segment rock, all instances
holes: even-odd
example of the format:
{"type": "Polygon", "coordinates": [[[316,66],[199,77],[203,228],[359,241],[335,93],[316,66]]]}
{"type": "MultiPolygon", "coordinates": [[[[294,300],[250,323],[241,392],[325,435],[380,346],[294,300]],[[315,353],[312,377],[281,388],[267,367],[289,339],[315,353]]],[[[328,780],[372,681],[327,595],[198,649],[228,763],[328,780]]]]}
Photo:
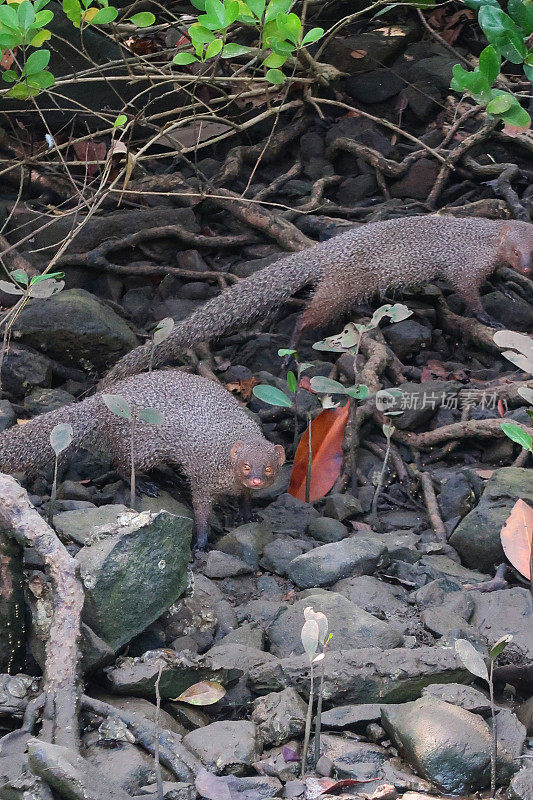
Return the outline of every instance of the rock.
{"type": "Polygon", "coordinates": [[[252,647],[256,649],[263,650],[264,640],[264,633],[262,628],[258,625],[254,623],[244,623],[235,629],[227,633],[218,643],[220,645],[232,643],[244,645],[248,647],[252,647]]]}
{"type": "Polygon", "coordinates": [[[74,396],[60,389],[47,389],[39,388],[34,390],[24,398],[24,407],[30,416],[34,416],[54,410],[75,401],[74,396]]]}
{"type": "Polygon", "coordinates": [[[518,718],[522,723],[526,727],[528,734],[533,734],[533,697],[531,697],[521,704],[518,709],[517,714],[518,718]]]}
{"type": "Polygon", "coordinates": [[[509,589],[496,591],[490,593],[472,592],[475,605],[475,610],[470,621],[472,626],[485,636],[490,643],[496,642],[503,636],[509,634],[513,636],[512,646],[518,647],[524,654],[524,658],[530,663],[533,659],[533,599],[530,592],[526,588],[514,587],[509,589]]]}
{"type": "Polygon", "coordinates": [[[433,161],[427,158],[420,158],[408,169],[406,174],[392,185],[390,191],[391,197],[425,200],[433,187],[439,171],[438,165],[433,161]]]}
{"type": "Polygon", "coordinates": [[[382,68],[360,75],[356,75],[347,79],[344,84],[346,93],[354,99],[366,104],[382,103],[398,94],[404,88],[404,81],[393,72],[386,68],[382,68]]]}
{"type": "MultiPolygon", "coordinates": [[[[157,708],[155,704],[144,698],[136,697],[120,696],[108,694],[100,690],[95,692],[91,692],[91,696],[98,700],[106,703],[128,714],[138,721],[140,725],[147,724],[149,726],[155,724],[155,719],[157,712],[157,708]]],[[[171,731],[181,736],[186,734],[187,730],[178,722],[174,718],[170,713],[161,708],[159,710],[159,718],[161,728],[171,731]]]]}
{"type": "MultiPolygon", "coordinates": [[[[191,519],[162,512],[156,515],[146,512],[141,514],[131,511],[122,514],[105,532],[101,529],[97,532],[102,538],[89,546],[84,546],[77,555],[85,596],[83,616],[97,635],[116,651],[159,617],[181,595],[187,584],[187,572],[192,534],[191,519]]],[[[64,512],[72,514],[88,512],[64,512]]]]}
{"type": "Polygon", "coordinates": [[[422,689],[422,697],[434,697],[453,705],[459,706],[465,710],[476,714],[487,715],[490,713],[490,700],[484,693],[473,687],[454,683],[447,684],[432,684],[422,689]]]}
{"type": "MultiPolygon", "coordinates": [[[[27,704],[37,696],[39,692],[39,679],[22,673],[16,675],[0,674],[0,692],[3,714],[14,717],[16,719],[22,719],[27,704]]],[[[0,746],[0,754],[4,754],[5,748],[0,746]]]]}
{"type": "Polygon", "coordinates": [[[47,388],[51,386],[52,378],[52,368],[50,360],[44,356],[28,348],[11,343],[9,349],[5,355],[2,366],[2,389],[8,394],[18,400],[34,389],[40,387],[47,388]]]}
{"type": "Polygon", "coordinates": [[[40,777],[62,797],[66,797],[70,800],[127,800],[131,796],[114,781],[103,777],[101,770],[95,767],[88,761],[68,748],[44,742],[37,739],[31,739],[28,743],[28,762],[31,769],[36,775],[40,777]]]}
{"type": "Polygon", "coordinates": [[[411,83],[411,85],[406,87],[406,97],[409,108],[420,121],[425,121],[434,113],[441,101],[442,95],[440,90],[428,81],[422,80],[411,83]]]}
{"type": "MultiPolygon", "coordinates": [[[[197,794],[195,787],[191,784],[182,782],[166,781],[162,781],[163,795],[164,800],[196,800],[197,794]]],[[[142,793],[134,795],[135,800],[140,800],[152,797],[156,798],[158,795],[158,789],[157,784],[153,783],[143,786],[139,791],[142,793]]]]}
{"type": "MultiPolygon", "coordinates": [[[[324,681],[323,700],[330,705],[337,703],[398,703],[418,698],[423,688],[431,683],[458,682],[470,683],[473,679],[457,657],[453,649],[422,646],[412,650],[401,648],[382,650],[375,648],[343,650],[327,652],[324,661],[324,681]]],[[[258,693],[277,691],[290,686],[307,698],[309,691],[309,660],[307,656],[293,656],[252,670],[248,679],[252,689],[258,693]]]]}
{"type": "Polygon", "coordinates": [[[278,692],[271,693],[254,701],[252,707],[251,719],[257,726],[261,737],[265,746],[281,744],[291,738],[300,736],[304,732],[307,710],[307,705],[293,688],[288,688],[278,692]]]}
{"type": "Polygon", "coordinates": [[[451,402],[457,396],[459,385],[454,382],[432,380],[421,384],[409,382],[402,384],[398,387],[403,394],[390,405],[389,410],[402,411],[400,415],[396,416],[394,422],[395,426],[402,430],[413,430],[424,425],[427,430],[427,425],[444,401],[451,402]]]}
{"type": "Polygon", "coordinates": [[[410,582],[414,585],[420,587],[431,581],[441,579],[454,581],[458,586],[481,583],[489,580],[491,576],[462,566],[446,556],[440,555],[423,555],[416,564],[409,564],[403,561],[394,561],[388,569],[388,574],[410,582]]]}
{"type": "Polygon", "coordinates": [[[517,499],[521,498],[529,504],[533,504],[533,484],[531,480],[531,469],[516,467],[505,467],[495,471],[487,482],[479,503],[457,526],[450,539],[450,543],[458,552],[463,562],[468,566],[488,572],[506,559],[500,540],[500,533],[517,499]]]}
{"type": "Polygon", "coordinates": [[[266,664],[276,662],[277,659],[274,654],[266,652],[260,649],[234,642],[219,643],[206,652],[206,657],[211,659],[213,666],[218,669],[223,669],[232,674],[239,672],[243,674],[256,667],[266,664]]]}
{"type": "MultiPolygon", "coordinates": [[[[153,756],[133,743],[126,741],[99,742],[98,740],[88,743],[89,736],[84,738],[84,758],[107,780],[112,780],[130,795],[140,790],[143,785],[155,782],[156,776],[153,756]]],[[[163,767],[162,772],[163,780],[171,780],[172,774],[163,767]]]]}
{"type": "Polygon", "coordinates": [[[289,565],[293,559],[310,549],[310,545],[306,541],[294,539],[289,536],[276,536],[273,540],[265,545],[260,562],[260,566],[264,569],[281,576],[286,576],[289,565]]]}
{"type": "Polygon", "coordinates": [[[134,512],[123,505],[108,504],[97,508],[93,506],[82,509],[62,512],[55,514],[53,520],[55,530],[63,538],[74,542],[82,546],[88,543],[91,538],[107,532],[119,519],[129,520],[134,512]]]}
{"type": "Polygon", "coordinates": [[[267,630],[271,653],[283,658],[304,652],[300,637],[301,630],[305,621],[304,609],[310,605],[315,611],[320,611],[327,616],[330,630],[334,634],[328,647],[335,651],[370,646],[380,647],[384,649],[398,647],[402,642],[402,637],[386,623],[374,617],[358,607],[341,595],[331,592],[308,595],[280,613],[267,630]]]}
{"type": "Polygon", "coordinates": [[[511,291],[509,296],[505,296],[502,292],[496,291],[487,294],[483,296],[483,305],[487,313],[500,322],[507,328],[512,326],[512,330],[529,331],[533,326],[533,310],[530,303],[515,293],[511,291]]]}
{"type": "Polygon", "coordinates": [[[354,206],[358,204],[365,198],[371,196],[377,192],[378,188],[377,180],[374,174],[361,174],[354,176],[348,176],[339,186],[337,193],[339,203],[346,206],[354,206]]]}
{"type": "Polygon", "coordinates": [[[121,356],[137,345],[136,337],[124,320],[108,307],[99,302],[94,296],[84,290],[70,289],[62,292],[46,300],[34,300],[22,310],[13,328],[13,338],[40,350],[45,350],[50,357],[56,359],[61,363],[88,370],[93,369],[104,369],[116,361],[121,356]]]}
{"type": "Polygon", "coordinates": [[[438,497],[439,506],[442,516],[445,521],[456,517],[462,518],[471,511],[476,501],[476,494],[470,474],[460,473],[453,473],[444,483],[438,497]]]}
{"type": "Polygon", "coordinates": [[[257,727],[252,721],[220,721],[191,732],[184,737],[183,744],[202,761],[206,769],[217,774],[224,774],[229,772],[239,775],[251,768],[254,762],[258,760],[262,751],[261,741],[257,727]]]}
{"type": "Polygon", "coordinates": [[[460,629],[464,630],[468,627],[463,617],[447,608],[432,607],[421,612],[421,621],[425,628],[437,637],[443,636],[456,629],[460,629]]]}
{"type": "Polygon", "coordinates": [[[324,506],[324,516],[333,518],[337,520],[342,521],[352,516],[362,513],[362,509],[359,500],[349,493],[331,493],[326,499],[324,506]]]}
{"type": "Polygon", "coordinates": [[[308,531],[308,535],[320,542],[325,543],[338,542],[350,535],[347,529],[339,520],[326,517],[317,517],[309,523],[308,531]]]}
{"type": "MultiPolygon", "coordinates": [[[[382,723],[392,740],[401,750],[407,761],[425,778],[440,787],[443,791],[460,793],[478,790],[490,784],[491,733],[488,724],[478,716],[443,701],[426,696],[412,703],[386,706],[382,714],[382,723]]],[[[498,771],[498,780],[501,785],[509,780],[515,769],[512,758],[504,750],[499,750],[498,771]]]]}
{"type": "Polygon", "coordinates": [[[351,778],[362,781],[379,780],[383,775],[383,767],[387,758],[387,752],[382,746],[346,739],[336,735],[324,734],[321,738],[321,753],[332,762],[335,773],[340,778],[351,778]]]}
{"type": "Polygon", "coordinates": [[[318,512],[311,505],[297,499],[287,493],[281,495],[272,503],[259,513],[265,525],[275,533],[288,533],[292,535],[303,535],[311,521],[318,516],[318,512]]]}
{"type": "Polygon", "coordinates": [[[218,550],[235,557],[247,564],[253,569],[257,569],[260,558],[267,543],[272,540],[272,532],[269,526],[259,523],[252,522],[238,527],[218,540],[217,545],[218,550]]]}
{"type": "Polygon", "coordinates": [[[325,60],[344,72],[354,75],[381,67],[384,62],[388,62],[398,54],[408,41],[416,35],[416,28],[412,25],[389,25],[359,34],[345,37],[335,36],[330,42],[324,53],[325,60]]]}
{"type": "Polygon", "coordinates": [[[193,514],[189,506],[176,499],[166,491],[160,491],[158,495],[154,497],[143,494],[137,500],[136,508],[141,512],[149,511],[155,513],[162,511],[166,511],[177,516],[193,519],[193,514]]]}
{"type": "Polygon", "coordinates": [[[383,333],[387,342],[400,360],[403,361],[413,354],[418,353],[422,350],[426,349],[430,346],[432,337],[431,329],[419,323],[412,319],[407,319],[390,325],[384,329],[383,333]]]}
{"type": "Polygon", "coordinates": [[[387,617],[396,613],[404,613],[408,610],[407,593],[402,587],[385,583],[370,575],[364,575],[356,577],[341,579],[331,589],[345,597],[357,606],[372,614],[378,613],[383,614],[387,617]]]}
{"type": "MultiPolygon", "coordinates": [[[[498,745],[511,756],[515,760],[519,759],[523,751],[526,740],[527,733],[525,727],[510,709],[504,708],[496,714],[496,726],[498,745]]],[[[488,724],[491,725],[492,721],[491,719],[488,724]]]]}
{"type": "Polygon", "coordinates": [[[64,501],[67,500],[85,503],[90,503],[91,507],[95,507],[91,500],[94,494],[94,487],[89,487],[80,482],[69,480],[65,480],[59,486],[57,495],[59,499],[64,501]]]}
{"type": "Polygon", "coordinates": [[[16,423],[16,415],[14,410],[11,404],[8,400],[0,400],[0,432],[4,431],[16,423]]]}
{"type": "Polygon", "coordinates": [[[529,800],[533,795],[533,768],[527,766],[519,771],[513,778],[509,787],[509,795],[510,800],[529,800]]]}
{"type": "Polygon", "coordinates": [[[339,730],[352,729],[364,732],[368,723],[377,722],[381,720],[381,704],[363,704],[339,706],[322,712],[322,728],[327,729],[339,730]]]}
{"type": "Polygon", "coordinates": [[[329,585],[345,577],[372,573],[383,560],[386,550],[385,546],[377,544],[373,538],[355,535],[341,541],[320,546],[294,559],[290,564],[288,570],[289,578],[301,588],[307,588],[329,585]]]}
{"type": "Polygon", "coordinates": [[[204,574],[211,578],[223,578],[248,574],[253,572],[252,567],[240,559],[223,552],[217,550],[213,550],[208,553],[206,565],[204,569],[204,574]]]}

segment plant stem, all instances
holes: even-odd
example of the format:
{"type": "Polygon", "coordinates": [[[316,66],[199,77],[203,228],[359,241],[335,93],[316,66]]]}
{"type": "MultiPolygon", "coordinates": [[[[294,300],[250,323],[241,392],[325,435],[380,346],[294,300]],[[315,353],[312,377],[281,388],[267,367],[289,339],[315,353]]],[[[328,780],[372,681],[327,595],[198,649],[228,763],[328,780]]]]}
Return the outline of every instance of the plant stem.
{"type": "Polygon", "coordinates": [[[53,480],[50,499],[49,503],[48,518],[48,524],[52,526],[54,504],[56,499],[57,489],[58,462],[58,455],[55,456],[54,471],[53,480]]]}
{"type": "Polygon", "coordinates": [[[300,777],[303,778],[306,772],[307,758],[311,729],[313,704],[314,698],[314,666],[311,662],[310,669],[310,691],[305,728],[303,752],[302,753],[301,770],[300,777]]]}
{"type": "Polygon", "coordinates": [[[357,408],[355,399],[349,399],[350,408],[349,413],[351,433],[350,442],[350,460],[351,482],[351,492],[355,497],[357,490],[356,477],[357,461],[357,457],[355,445],[356,415],[356,408],[357,408]]]}
{"type": "Polygon", "coordinates": [[[157,800],[163,800],[164,796],[160,759],[160,712],[161,704],[160,683],[163,667],[162,663],[159,668],[158,675],[155,684],[156,704],[155,727],[154,755],[157,792],[157,800]]]}
{"type": "Polygon", "coordinates": [[[305,502],[308,503],[310,502],[311,474],[312,462],[312,437],[311,420],[311,416],[310,412],[307,412],[308,434],[308,459],[306,477],[305,498],[305,502]]]}
{"type": "Polygon", "coordinates": [[[135,430],[137,415],[137,406],[133,405],[131,417],[131,431],[130,454],[131,465],[130,486],[130,504],[132,509],[135,509],[136,497],[135,474],[134,451],[134,442],[135,430]]]}
{"type": "Polygon", "coordinates": [[[494,701],[493,671],[494,665],[494,659],[491,659],[490,667],[489,684],[490,701],[492,724],[492,740],[491,763],[491,798],[494,798],[496,789],[496,775],[497,753],[497,734],[494,701]]]}
{"type": "Polygon", "coordinates": [[[151,346],[149,359],[148,372],[152,372],[153,363],[153,359],[154,355],[155,347],[154,339],[152,337],[151,342],[151,346]]]}
{"type": "MultiPolygon", "coordinates": [[[[317,700],[317,707],[315,721],[315,768],[321,756],[320,750],[321,724],[321,716],[323,696],[323,687],[325,675],[325,659],[322,659],[321,666],[320,682],[317,700]]],[[[323,651],[325,650],[325,645],[323,651]]]]}
{"type": "Polygon", "coordinates": [[[377,485],[375,491],[372,503],[371,512],[371,516],[372,524],[377,519],[377,509],[378,501],[383,485],[389,457],[391,445],[391,437],[387,437],[387,445],[385,454],[377,485]]]}

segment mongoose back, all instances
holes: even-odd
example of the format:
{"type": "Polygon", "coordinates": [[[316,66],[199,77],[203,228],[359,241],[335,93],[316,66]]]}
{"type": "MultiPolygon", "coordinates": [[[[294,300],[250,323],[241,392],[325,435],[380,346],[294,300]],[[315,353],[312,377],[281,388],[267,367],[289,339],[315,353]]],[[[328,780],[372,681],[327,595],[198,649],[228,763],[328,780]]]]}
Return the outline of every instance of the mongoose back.
{"type": "MultiPolygon", "coordinates": [[[[313,247],[286,257],[242,280],[205,304],[186,319],[175,326],[170,336],[155,348],[154,365],[160,366],[176,358],[183,349],[203,341],[209,341],[264,317],[306,285],[313,285],[315,290],[307,307],[299,319],[293,339],[294,345],[305,330],[321,326],[347,312],[358,302],[384,290],[442,279],[448,281],[482,322],[491,323],[481,304],[479,289],[485,278],[498,266],[507,265],[524,274],[530,273],[533,248],[533,223],[427,215],[402,218],[366,224],[313,247]]],[[[147,369],[151,348],[149,344],[137,347],[121,359],[105,376],[100,386],[108,386],[120,378],[147,369]]]]}
{"type": "MultiPolygon", "coordinates": [[[[190,483],[197,533],[197,547],[204,548],[207,540],[207,521],[213,500],[220,495],[248,495],[252,490],[271,485],[276,478],[285,459],[284,448],[265,439],[258,425],[251,419],[233,396],[217,383],[176,370],[163,370],[130,377],[113,386],[113,393],[124,397],[130,405],[156,408],[163,412],[164,418],[161,426],[137,422],[134,443],[134,457],[136,469],[144,471],[163,464],[180,466],[190,483]]],[[[83,447],[98,449],[110,455],[118,472],[126,477],[130,470],[130,422],[110,412],[102,398],[102,393],[97,393],[81,402],[69,404],[34,418],[25,424],[11,428],[0,435],[0,472],[30,472],[52,461],[53,453],[48,436],[55,425],[66,422],[73,427],[73,441],[70,448],[83,447]]]]}

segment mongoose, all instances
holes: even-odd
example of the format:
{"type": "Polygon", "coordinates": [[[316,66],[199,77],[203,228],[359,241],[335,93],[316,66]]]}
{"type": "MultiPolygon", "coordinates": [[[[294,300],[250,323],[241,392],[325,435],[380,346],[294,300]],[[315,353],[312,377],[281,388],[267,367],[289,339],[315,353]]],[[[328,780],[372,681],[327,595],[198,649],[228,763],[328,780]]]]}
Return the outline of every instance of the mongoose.
{"type": "MultiPolygon", "coordinates": [[[[124,397],[131,406],[158,408],[165,417],[161,426],[137,422],[134,444],[135,465],[138,470],[145,471],[162,464],[179,465],[190,483],[196,526],[198,548],[204,548],[207,541],[207,521],[213,501],[219,495],[249,496],[251,490],[269,486],[274,482],[286,457],[282,445],[274,445],[264,438],[259,427],[247,414],[234,397],[219,384],[198,376],[172,369],[133,376],[114,385],[112,393],[124,397]]],[[[0,435],[0,472],[30,472],[52,461],[53,452],[48,440],[52,428],[59,423],[69,422],[74,430],[71,448],[81,447],[94,448],[110,455],[118,472],[126,477],[130,470],[130,422],[110,412],[102,399],[102,393],[97,393],[81,402],[69,404],[58,409],[35,417],[25,424],[11,428],[0,435]]]]}
{"type": "MultiPolygon", "coordinates": [[[[530,273],[533,248],[533,224],[519,221],[508,221],[426,215],[369,223],[301,252],[288,256],[241,281],[209,301],[174,328],[170,336],[155,348],[154,365],[159,366],[176,358],[180,351],[197,343],[214,339],[228,332],[266,316],[269,311],[279,306],[307,284],[315,286],[314,294],[298,322],[293,337],[293,346],[305,330],[322,326],[351,309],[354,305],[378,292],[442,278],[448,281],[478,318],[485,323],[494,324],[484,311],[478,291],[485,278],[498,266],[507,265],[524,274],[530,273]]],[[[100,386],[108,386],[119,379],[146,369],[150,361],[150,344],[137,347],[121,359],[105,376],[100,386]]]]}

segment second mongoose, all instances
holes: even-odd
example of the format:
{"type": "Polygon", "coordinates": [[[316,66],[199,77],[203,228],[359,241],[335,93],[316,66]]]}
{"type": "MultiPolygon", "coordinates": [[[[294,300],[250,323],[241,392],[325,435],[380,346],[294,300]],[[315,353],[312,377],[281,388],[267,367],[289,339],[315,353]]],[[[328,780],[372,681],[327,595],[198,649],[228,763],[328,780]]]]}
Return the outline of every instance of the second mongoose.
{"type": "MultiPolygon", "coordinates": [[[[204,341],[212,340],[266,316],[273,308],[278,308],[294,294],[308,284],[314,286],[315,290],[307,307],[298,320],[292,344],[296,344],[303,331],[322,326],[349,311],[357,303],[385,290],[444,279],[456,290],[468,307],[483,323],[494,324],[482,307],[479,290],[486,277],[499,266],[506,265],[524,274],[530,273],[533,248],[533,224],[519,221],[491,220],[476,217],[462,218],[427,215],[402,218],[366,224],[305,250],[284,258],[242,280],[205,304],[186,319],[176,325],[168,338],[156,346],[153,356],[154,366],[160,366],[176,358],[183,349],[204,341]]],[[[150,362],[151,344],[136,347],[122,358],[105,376],[99,386],[108,386],[119,379],[146,369],[150,362]]]]}
{"type": "MultiPolygon", "coordinates": [[[[124,397],[130,406],[157,408],[164,416],[161,426],[137,422],[134,440],[134,458],[136,469],[145,471],[162,464],[179,466],[190,483],[197,535],[197,547],[204,548],[207,542],[208,518],[213,501],[220,495],[248,496],[254,490],[272,485],[285,459],[284,447],[270,443],[234,397],[219,384],[201,377],[176,370],[163,370],[131,377],[114,385],[112,393],[124,397]]],[[[70,423],[73,429],[72,449],[84,447],[109,453],[118,472],[125,477],[130,472],[130,422],[110,412],[102,398],[102,393],[97,393],[81,402],[69,404],[31,419],[25,424],[13,427],[0,434],[0,472],[31,472],[53,461],[54,456],[49,440],[51,430],[59,423],[70,423]]]]}

